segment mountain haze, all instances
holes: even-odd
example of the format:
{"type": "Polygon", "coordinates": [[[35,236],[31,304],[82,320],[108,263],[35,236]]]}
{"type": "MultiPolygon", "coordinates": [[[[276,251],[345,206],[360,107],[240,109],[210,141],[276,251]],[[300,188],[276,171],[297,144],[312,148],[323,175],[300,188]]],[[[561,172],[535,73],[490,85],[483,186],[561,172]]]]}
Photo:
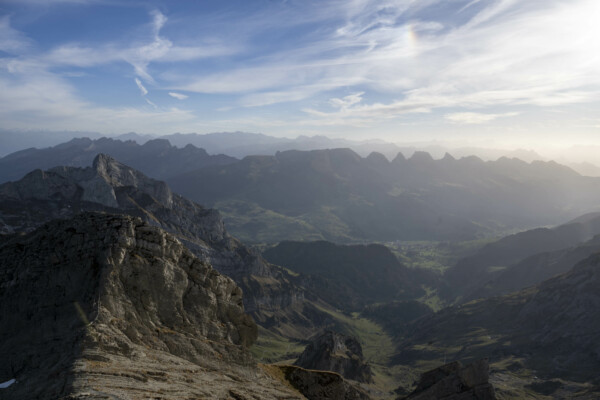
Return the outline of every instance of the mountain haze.
{"type": "Polygon", "coordinates": [[[458,160],[448,155],[436,161],[428,153],[418,152],[408,159],[399,154],[391,163],[381,154],[373,153],[364,159],[350,149],[325,150],[280,152],[273,156],[250,156],[230,165],[209,167],[170,178],[169,183],[178,192],[198,202],[218,208],[224,212],[229,229],[244,240],[254,242],[274,242],[279,240],[322,239],[334,241],[447,240],[466,240],[508,230],[553,224],[596,209],[598,204],[596,200],[600,194],[600,179],[581,176],[572,170],[553,162],[534,162],[530,164],[516,159],[502,158],[496,161],[485,162],[475,156],[458,160]]]}

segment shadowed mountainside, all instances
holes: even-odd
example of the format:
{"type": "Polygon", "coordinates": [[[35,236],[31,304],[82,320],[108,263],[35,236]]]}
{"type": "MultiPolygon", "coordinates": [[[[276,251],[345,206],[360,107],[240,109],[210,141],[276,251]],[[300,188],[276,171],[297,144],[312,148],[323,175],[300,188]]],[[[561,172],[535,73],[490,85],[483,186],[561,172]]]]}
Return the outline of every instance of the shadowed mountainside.
{"type": "Polygon", "coordinates": [[[504,296],[474,301],[458,306],[454,306],[415,321],[399,344],[395,362],[411,365],[419,360],[441,359],[447,357],[452,360],[466,360],[488,356],[497,362],[511,359],[516,362],[511,368],[526,368],[544,379],[560,378],[580,382],[589,382],[596,385],[600,383],[596,372],[600,367],[600,349],[597,338],[600,330],[600,254],[595,254],[579,263],[570,271],[529,288],[504,296]]]}
{"type": "Polygon", "coordinates": [[[541,282],[557,274],[567,272],[574,264],[590,255],[597,246],[593,240],[585,244],[583,243],[600,233],[600,214],[590,213],[553,228],[538,228],[507,236],[484,246],[473,255],[458,261],[456,265],[445,273],[444,278],[452,296],[473,299],[479,296],[487,297],[491,295],[503,294],[541,282]]]}
{"type": "Polygon", "coordinates": [[[419,297],[424,294],[421,284],[430,278],[424,271],[408,269],[400,263],[394,254],[385,246],[376,244],[364,245],[337,245],[326,241],[308,242],[295,242],[285,241],[263,252],[263,256],[271,263],[282,266],[300,274],[294,280],[314,293],[328,303],[346,311],[360,311],[367,305],[379,302],[388,302],[399,299],[411,299],[419,297]]]}
{"type": "Polygon", "coordinates": [[[326,331],[312,338],[302,353],[294,364],[306,369],[330,371],[338,373],[345,378],[362,382],[373,382],[371,369],[369,365],[365,363],[362,348],[359,342],[356,338],[348,336],[332,331],[326,331]]]}

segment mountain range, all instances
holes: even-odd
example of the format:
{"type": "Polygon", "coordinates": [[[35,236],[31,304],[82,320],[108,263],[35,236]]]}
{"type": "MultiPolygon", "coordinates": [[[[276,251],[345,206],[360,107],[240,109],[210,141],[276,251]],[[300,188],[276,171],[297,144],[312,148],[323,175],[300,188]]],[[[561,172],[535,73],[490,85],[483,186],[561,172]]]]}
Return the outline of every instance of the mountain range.
{"type": "MultiPolygon", "coordinates": [[[[302,135],[295,138],[285,138],[256,133],[240,132],[224,132],[201,134],[191,133],[185,134],[177,133],[160,136],[131,132],[110,137],[122,141],[136,141],[139,145],[155,139],[166,139],[176,146],[182,148],[190,144],[206,149],[211,154],[222,153],[239,159],[249,155],[274,155],[277,151],[296,150],[310,150],[340,148],[350,148],[364,157],[374,151],[384,154],[387,158],[392,159],[401,151],[406,158],[418,151],[428,152],[435,158],[442,158],[446,152],[457,158],[475,155],[485,160],[496,160],[501,157],[516,158],[529,162],[540,160],[545,161],[553,159],[567,165],[583,175],[600,176],[599,160],[594,146],[574,146],[559,153],[540,154],[530,149],[510,149],[470,146],[458,146],[454,144],[433,142],[411,143],[394,143],[382,140],[354,140],[321,136],[310,136],[302,135]]],[[[100,139],[105,135],[95,132],[53,131],[19,131],[0,129],[0,157],[26,149],[51,147],[78,138],[100,139]]]]}
{"type": "Polygon", "coordinates": [[[95,140],[78,138],[51,148],[23,150],[0,159],[0,182],[19,179],[33,169],[48,169],[59,165],[83,167],[89,165],[98,153],[107,153],[153,178],[166,180],[174,190],[195,201],[221,210],[230,231],[246,242],[273,243],[279,240],[327,240],[341,242],[411,240],[465,240],[494,235],[509,231],[554,224],[597,209],[596,197],[600,191],[600,180],[579,175],[571,169],[552,162],[535,161],[531,163],[505,158],[486,162],[474,156],[456,159],[449,155],[436,161],[428,153],[417,152],[407,159],[400,152],[391,162],[379,152],[362,157],[350,149],[341,149],[279,152],[272,156],[248,156],[241,160],[225,155],[209,155],[205,150],[189,144],[182,148],[174,147],[165,139],[151,140],[142,145],[133,142],[103,138],[95,140]]]}
{"type": "Polygon", "coordinates": [[[272,156],[250,156],[229,165],[208,167],[167,179],[174,190],[197,202],[221,209],[230,230],[246,242],[274,242],[284,239],[292,240],[369,241],[416,240],[466,240],[493,235],[511,230],[554,224],[596,209],[600,188],[600,179],[581,176],[572,170],[553,162],[534,162],[529,164],[519,160],[506,158],[485,162],[476,157],[456,159],[448,155],[436,161],[427,153],[418,152],[406,160],[400,153],[391,163],[381,154],[373,153],[364,159],[350,149],[286,151],[272,156]]]}
{"type": "MultiPolygon", "coordinates": [[[[418,373],[431,369],[437,383],[458,379],[435,374],[454,368],[459,376],[464,369],[446,361],[468,362],[489,357],[490,379],[501,397],[598,398],[600,353],[597,343],[600,302],[600,215],[596,211],[600,182],[556,163],[503,158],[487,162],[475,157],[434,159],[429,153],[415,152],[408,160],[400,153],[391,162],[380,152],[363,157],[349,149],[280,151],[272,155],[243,157],[213,156],[191,144],[181,149],[162,139],[139,143],[105,139],[79,139],[44,150],[29,149],[0,159],[2,173],[20,177],[0,186],[0,359],[0,382],[17,377],[8,398],[25,398],[30,384],[39,398],[126,397],[143,382],[149,393],[160,393],[165,399],[186,397],[225,398],[332,398],[370,398],[399,386],[397,393],[410,394],[418,373]],[[254,358],[292,363],[313,334],[330,329],[357,338],[371,375],[358,385],[332,373],[310,371],[297,366],[257,365],[254,358]],[[421,240],[425,250],[430,240],[442,240],[448,249],[480,237],[457,263],[443,272],[406,267],[392,250],[403,240],[421,240]],[[245,242],[264,243],[261,254],[227,232],[239,233],[245,242]],[[139,169],[100,152],[101,148],[125,158],[139,169]],[[437,296],[441,296],[435,312],[426,306],[437,296]],[[493,240],[489,237],[509,231],[519,231],[493,240]]],[[[326,339],[310,359],[338,359],[326,339]]],[[[427,372],[412,397],[429,385],[427,372]]],[[[347,352],[341,359],[351,367],[353,355],[347,352]]]]}

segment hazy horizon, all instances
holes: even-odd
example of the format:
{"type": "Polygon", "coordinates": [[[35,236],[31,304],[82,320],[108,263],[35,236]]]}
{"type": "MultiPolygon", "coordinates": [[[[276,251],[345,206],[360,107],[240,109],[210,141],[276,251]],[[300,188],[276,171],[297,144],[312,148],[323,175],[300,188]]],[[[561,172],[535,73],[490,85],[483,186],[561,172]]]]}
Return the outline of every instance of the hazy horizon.
{"type": "Polygon", "coordinates": [[[156,1],[139,3],[97,0],[9,1],[0,4],[0,114],[4,129],[93,131],[110,136],[132,131],[144,133],[247,131],[282,137],[322,135],[357,140],[380,139],[395,143],[425,143],[434,141],[462,146],[532,149],[543,152],[578,145],[599,145],[600,119],[595,111],[599,108],[600,60],[595,54],[600,4],[591,0],[561,1],[466,0],[413,2],[409,1],[297,2],[293,1],[176,3],[156,1]]]}

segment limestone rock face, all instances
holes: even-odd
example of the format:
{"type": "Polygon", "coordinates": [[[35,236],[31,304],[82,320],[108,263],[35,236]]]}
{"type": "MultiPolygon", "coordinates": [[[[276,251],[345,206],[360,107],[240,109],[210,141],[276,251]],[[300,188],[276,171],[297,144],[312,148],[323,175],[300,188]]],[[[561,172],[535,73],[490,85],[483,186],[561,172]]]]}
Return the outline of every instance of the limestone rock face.
{"type": "Polygon", "coordinates": [[[372,373],[369,365],[364,362],[361,344],[355,338],[331,331],[326,331],[312,340],[312,341],[305,349],[298,359],[295,364],[305,369],[331,371],[338,373],[345,378],[368,383],[372,382],[372,373]]]}
{"type": "Polygon", "coordinates": [[[1,391],[2,399],[109,398],[159,398],[166,399],[196,398],[303,398],[259,370],[246,348],[256,339],[256,325],[243,309],[241,290],[231,279],[220,274],[207,263],[197,258],[173,236],[134,217],[93,213],[84,213],[70,220],[51,222],[24,236],[14,236],[0,244],[0,381],[17,380],[15,384],[1,391]]]}
{"type": "Polygon", "coordinates": [[[218,211],[204,208],[172,192],[164,182],[154,180],[106,155],[100,154],[94,159],[92,167],[85,168],[67,167],[56,167],[47,171],[35,170],[19,181],[0,185],[0,233],[30,232],[43,223],[56,218],[68,218],[85,211],[101,211],[126,214],[138,217],[151,225],[158,226],[174,235],[200,259],[211,264],[216,270],[232,278],[244,291],[243,301],[246,311],[264,326],[274,320],[300,321],[294,325],[300,337],[309,333],[320,316],[306,318],[304,290],[293,284],[284,271],[266,262],[256,251],[245,246],[227,233],[222,219],[218,211]]]}
{"type": "Polygon", "coordinates": [[[413,393],[403,399],[410,400],[436,400],[440,399],[455,400],[469,399],[484,400],[495,400],[496,398],[493,386],[488,382],[489,374],[489,367],[487,359],[482,359],[466,366],[464,366],[458,361],[444,365],[440,367],[422,374],[421,379],[413,393]]]}

